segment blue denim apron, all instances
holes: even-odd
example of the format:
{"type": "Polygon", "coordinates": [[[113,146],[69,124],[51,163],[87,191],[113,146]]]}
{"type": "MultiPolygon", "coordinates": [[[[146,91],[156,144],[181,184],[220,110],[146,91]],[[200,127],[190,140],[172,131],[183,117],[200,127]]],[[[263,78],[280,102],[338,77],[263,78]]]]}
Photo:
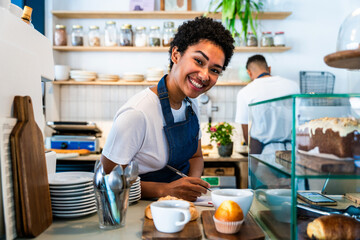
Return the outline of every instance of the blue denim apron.
{"type": "MultiPolygon", "coordinates": [[[[198,119],[192,108],[190,100],[186,96],[185,100],[190,104],[186,108],[186,120],[180,122],[174,123],[174,118],[171,110],[168,93],[165,82],[167,74],[159,81],[157,89],[163,115],[165,120],[166,126],[164,126],[164,130],[167,140],[169,148],[169,157],[167,164],[177,169],[185,174],[188,174],[190,166],[189,159],[196,153],[198,146],[198,140],[199,126],[198,119]]],[[[163,182],[171,182],[180,178],[181,177],[166,167],[160,170],[140,175],[142,181],[163,182]]]]}

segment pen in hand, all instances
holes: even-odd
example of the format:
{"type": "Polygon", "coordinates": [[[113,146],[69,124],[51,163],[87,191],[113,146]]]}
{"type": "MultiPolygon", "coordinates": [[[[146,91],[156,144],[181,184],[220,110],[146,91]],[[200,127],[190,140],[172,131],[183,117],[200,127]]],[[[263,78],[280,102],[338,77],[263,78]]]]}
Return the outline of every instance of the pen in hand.
{"type": "MultiPolygon", "coordinates": [[[[188,177],[187,175],[176,169],[169,165],[166,165],[168,168],[177,174],[182,177],[188,177]]],[[[205,187],[201,185],[200,186],[202,187],[208,190],[209,191],[213,191],[209,188],[205,187]]]]}

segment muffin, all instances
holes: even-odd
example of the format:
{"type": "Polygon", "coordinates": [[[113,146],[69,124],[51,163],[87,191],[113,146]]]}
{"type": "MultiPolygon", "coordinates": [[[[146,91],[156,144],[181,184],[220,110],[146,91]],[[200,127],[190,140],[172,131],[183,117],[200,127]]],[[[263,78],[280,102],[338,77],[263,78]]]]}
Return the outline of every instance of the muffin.
{"type": "Polygon", "coordinates": [[[244,215],[242,210],[239,205],[235,202],[231,200],[227,200],[223,202],[222,202],[218,209],[216,211],[213,217],[216,229],[218,232],[226,234],[233,234],[238,232],[239,231],[244,220],[244,215]]]}

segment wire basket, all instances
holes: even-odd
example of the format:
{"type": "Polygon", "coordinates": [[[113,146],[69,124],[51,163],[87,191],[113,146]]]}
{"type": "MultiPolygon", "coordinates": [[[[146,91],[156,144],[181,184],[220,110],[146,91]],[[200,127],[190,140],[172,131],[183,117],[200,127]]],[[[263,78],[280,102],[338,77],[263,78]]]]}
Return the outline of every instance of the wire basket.
{"type": "Polygon", "coordinates": [[[323,71],[300,71],[300,90],[302,94],[332,94],[334,89],[335,77],[332,73],[323,71]]]}

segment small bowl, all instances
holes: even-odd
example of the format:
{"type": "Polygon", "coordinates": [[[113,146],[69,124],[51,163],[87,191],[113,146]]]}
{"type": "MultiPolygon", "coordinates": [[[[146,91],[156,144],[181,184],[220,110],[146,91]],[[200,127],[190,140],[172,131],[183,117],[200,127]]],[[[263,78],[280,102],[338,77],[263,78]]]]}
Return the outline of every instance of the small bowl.
{"type": "Polygon", "coordinates": [[[249,189],[217,189],[219,190],[214,190],[211,192],[211,196],[213,204],[214,204],[215,210],[220,206],[223,201],[227,200],[231,200],[235,202],[239,205],[243,212],[245,218],[251,206],[253,200],[254,194],[253,190],[249,189]]]}
{"type": "Polygon", "coordinates": [[[239,221],[231,221],[227,222],[225,221],[221,221],[215,218],[215,216],[213,216],[213,218],[215,225],[216,230],[221,233],[228,234],[233,234],[239,232],[244,221],[245,220],[239,221]]]}

